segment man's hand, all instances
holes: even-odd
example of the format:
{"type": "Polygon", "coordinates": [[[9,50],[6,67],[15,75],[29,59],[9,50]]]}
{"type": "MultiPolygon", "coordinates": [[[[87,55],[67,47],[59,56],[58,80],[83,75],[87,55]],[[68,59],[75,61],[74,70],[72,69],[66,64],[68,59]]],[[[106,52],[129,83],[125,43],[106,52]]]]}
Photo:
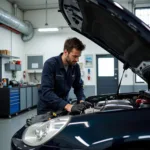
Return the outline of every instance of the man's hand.
{"type": "Polygon", "coordinates": [[[80,100],[80,103],[78,104],[73,104],[75,105],[68,104],[65,106],[65,110],[67,110],[67,111],[72,113],[75,114],[79,114],[86,109],[92,106],[92,104],[86,101],[83,101],[82,99],[82,103],[80,100]]]}
{"type": "Polygon", "coordinates": [[[78,104],[75,104],[72,106],[71,113],[75,114],[79,114],[86,109],[85,105],[82,103],[78,104]]]}
{"type": "Polygon", "coordinates": [[[80,100],[80,103],[84,102],[84,100],[80,100]]]}
{"type": "Polygon", "coordinates": [[[71,110],[73,106],[74,105],[68,104],[65,106],[65,110],[68,110],[66,111],[71,112],[71,110]]]}
{"type": "Polygon", "coordinates": [[[86,109],[92,107],[92,103],[88,102],[89,101],[80,100],[80,103],[83,103],[85,105],[86,109]]]}

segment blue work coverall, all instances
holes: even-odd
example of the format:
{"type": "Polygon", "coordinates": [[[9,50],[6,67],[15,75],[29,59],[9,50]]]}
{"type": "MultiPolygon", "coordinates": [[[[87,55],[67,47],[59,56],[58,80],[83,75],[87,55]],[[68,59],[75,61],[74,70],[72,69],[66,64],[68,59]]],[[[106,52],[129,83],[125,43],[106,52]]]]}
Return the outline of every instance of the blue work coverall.
{"type": "Polygon", "coordinates": [[[39,90],[39,99],[37,109],[38,114],[43,114],[49,111],[55,111],[64,109],[65,105],[69,103],[68,96],[69,92],[72,86],[74,88],[74,92],[77,98],[77,101],[84,100],[85,98],[85,96],[83,90],[83,83],[81,79],[80,69],[78,64],[76,64],[72,66],[68,66],[67,72],[65,69],[61,58],[62,54],[62,53],[58,56],[56,56],[49,59],[44,63],[44,69],[43,67],[42,77],[41,86],[39,90]]]}

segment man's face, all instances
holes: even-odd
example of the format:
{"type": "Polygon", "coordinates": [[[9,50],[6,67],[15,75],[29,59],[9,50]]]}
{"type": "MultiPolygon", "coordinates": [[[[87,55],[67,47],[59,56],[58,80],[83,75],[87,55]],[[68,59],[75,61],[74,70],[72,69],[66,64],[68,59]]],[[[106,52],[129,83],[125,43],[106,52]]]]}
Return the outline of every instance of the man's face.
{"type": "Polygon", "coordinates": [[[81,51],[80,51],[76,49],[74,47],[70,53],[66,50],[64,50],[65,55],[66,57],[66,61],[68,64],[69,65],[75,65],[79,60],[80,55],[81,57],[81,51]]]}

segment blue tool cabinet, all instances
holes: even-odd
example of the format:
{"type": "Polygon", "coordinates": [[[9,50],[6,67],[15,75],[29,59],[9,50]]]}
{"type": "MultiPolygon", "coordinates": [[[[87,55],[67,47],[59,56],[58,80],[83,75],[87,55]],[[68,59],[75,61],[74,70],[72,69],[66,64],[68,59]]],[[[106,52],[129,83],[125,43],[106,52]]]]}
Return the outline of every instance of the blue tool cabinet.
{"type": "Polygon", "coordinates": [[[38,98],[39,100],[38,93],[38,87],[34,86],[25,86],[27,87],[5,88],[0,88],[0,117],[7,117],[11,118],[11,116],[27,109],[27,110],[31,108],[36,106],[37,104],[38,98]]]}
{"type": "Polygon", "coordinates": [[[9,92],[10,96],[9,94],[10,98],[10,115],[11,115],[20,111],[20,97],[19,88],[15,89],[10,89],[9,92]]]}
{"type": "Polygon", "coordinates": [[[20,110],[20,95],[19,88],[10,88],[12,89],[6,88],[1,88],[0,91],[0,116],[6,117],[10,117],[10,116],[19,112],[20,110]]]}

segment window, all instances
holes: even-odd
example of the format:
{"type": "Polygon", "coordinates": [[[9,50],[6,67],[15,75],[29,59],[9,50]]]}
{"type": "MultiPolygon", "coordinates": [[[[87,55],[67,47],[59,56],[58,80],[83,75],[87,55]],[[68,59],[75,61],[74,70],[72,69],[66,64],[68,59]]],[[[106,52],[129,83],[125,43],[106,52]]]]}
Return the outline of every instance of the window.
{"type": "Polygon", "coordinates": [[[114,76],[114,58],[99,58],[98,61],[98,76],[101,77],[109,77],[107,76],[111,77],[114,76]]]}
{"type": "Polygon", "coordinates": [[[136,8],[135,11],[135,15],[148,25],[150,26],[150,8],[136,8]]]}
{"type": "Polygon", "coordinates": [[[135,82],[138,83],[144,83],[145,82],[142,78],[137,75],[135,75],[135,82]]]}

